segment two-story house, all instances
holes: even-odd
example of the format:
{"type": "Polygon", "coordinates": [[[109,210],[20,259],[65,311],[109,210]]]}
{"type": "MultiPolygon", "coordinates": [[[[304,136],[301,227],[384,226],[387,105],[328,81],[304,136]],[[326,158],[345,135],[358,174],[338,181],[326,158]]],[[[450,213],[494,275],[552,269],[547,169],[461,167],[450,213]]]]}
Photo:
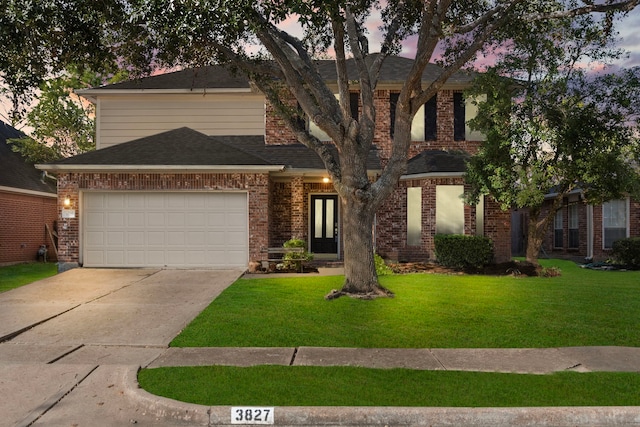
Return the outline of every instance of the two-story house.
{"type": "MultiPolygon", "coordinates": [[[[265,99],[243,76],[231,74],[225,67],[213,66],[164,74],[81,91],[81,95],[95,103],[97,115],[97,150],[40,167],[58,175],[58,194],[61,217],[59,252],[62,269],[80,265],[91,267],[173,267],[244,268],[265,256],[261,249],[280,245],[292,237],[303,238],[317,259],[342,259],[340,202],[317,154],[300,144],[276,116],[265,99]]],[[[473,115],[473,107],[461,94],[471,83],[472,76],[461,72],[452,77],[442,90],[416,114],[408,171],[384,207],[378,212],[374,232],[376,249],[382,256],[403,260],[426,260],[434,258],[433,235],[437,233],[481,234],[493,238],[497,262],[510,258],[510,217],[488,198],[476,206],[466,206],[461,199],[465,156],[476,149],[482,137],[467,129],[466,120],[473,115]]],[[[395,105],[402,81],[413,61],[390,56],[383,67],[375,98],[377,113],[375,150],[371,150],[368,169],[372,180],[376,178],[389,155],[395,105]]],[[[318,61],[318,68],[330,86],[336,78],[333,61],[318,61]]],[[[435,64],[426,69],[423,79],[428,82],[437,70],[435,64]]],[[[312,121],[308,129],[321,139],[327,138],[312,121]]],[[[351,98],[354,115],[359,109],[356,92],[351,98]]]]}

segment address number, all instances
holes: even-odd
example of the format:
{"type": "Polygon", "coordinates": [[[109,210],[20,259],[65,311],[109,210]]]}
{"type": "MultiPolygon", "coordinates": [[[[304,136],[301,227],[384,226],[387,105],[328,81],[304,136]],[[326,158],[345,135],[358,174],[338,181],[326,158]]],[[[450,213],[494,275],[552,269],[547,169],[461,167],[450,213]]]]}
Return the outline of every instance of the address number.
{"type": "Polygon", "coordinates": [[[231,424],[274,424],[274,407],[231,407],[231,424]]]}

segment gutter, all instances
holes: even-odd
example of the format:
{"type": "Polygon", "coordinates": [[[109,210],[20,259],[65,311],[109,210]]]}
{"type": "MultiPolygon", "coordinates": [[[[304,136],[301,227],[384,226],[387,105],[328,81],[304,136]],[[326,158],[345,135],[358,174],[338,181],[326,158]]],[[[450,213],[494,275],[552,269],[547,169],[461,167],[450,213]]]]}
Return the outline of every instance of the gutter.
{"type": "Polygon", "coordinates": [[[22,189],[14,187],[0,186],[0,191],[7,192],[22,194],[29,195],[44,197],[57,198],[57,193],[50,193],[33,190],[22,189]]]}
{"type": "Polygon", "coordinates": [[[285,165],[93,165],[41,164],[36,164],[35,168],[48,172],[97,172],[104,173],[127,172],[169,173],[180,172],[194,172],[209,173],[222,172],[227,173],[231,172],[242,173],[271,172],[279,172],[285,169],[285,165]]]}
{"type": "Polygon", "coordinates": [[[427,178],[450,178],[463,177],[466,172],[426,172],[428,173],[415,174],[401,175],[400,180],[424,179],[427,178]]]}
{"type": "Polygon", "coordinates": [[[93,88],[91,89],[76,90],[74,93],[87,99],[94,103],[97,102],[97,97],[99,96],[153,94],[198,94],[202,95],[211,94],[252,94],[256,92],[250,88],[206,88],[184,89],[126,89],[113,89],[93,88]]]}

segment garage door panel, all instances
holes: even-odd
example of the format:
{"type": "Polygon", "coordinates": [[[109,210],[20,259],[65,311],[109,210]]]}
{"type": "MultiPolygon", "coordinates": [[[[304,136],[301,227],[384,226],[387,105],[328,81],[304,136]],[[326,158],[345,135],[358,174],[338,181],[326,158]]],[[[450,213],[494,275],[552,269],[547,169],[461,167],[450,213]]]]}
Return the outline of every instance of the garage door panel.
{"type": "Polygon", "coordinates": [[[116,249],[118,250],[105,250],[106,256],[105,262],[109,265],[126,265],[124,261],[124,254],[125,256],[124,250],[120,249],[116,249]]]}
{"type": "MultiPolygon", "coordinates": [[[[105,222],[104,219],[104,213],[100,212],[90,212],[85,215],[85,221],[87,225],[87,226],[94,227],[103,227],[105,222]]],[[[99,209],[102,206],[98,206],[99,209]]]]}
{"type": "Polygon", "coordinates": [[[104,207],[107,209],[124,209],[126,206],[126,196],[123,194],[110,194],[109,197],[105,197],[103,201],[104,207]]]}
{"type": "Polygon", "coordinates": [[[111,231],[107,233],[107,240],[106,244],[109,246],[117,246],[121,247],[124,245],[125,241],[125,233],[122,231],[111,231]]]}
{"type": "Polygon", "coordinates": [[[215,268],[246,267],[248,259],[248,219],[246,193],[146,193],[88,192],[83,195],[83,261],[85,266],[170,267],[202,267],[215,268]]]}
{"type": "Polygon", "coordinates": [[[170,231],[168,232],[167,233],[167,242],[168,246],[179,246],[183,247],[185,244],[185,232],[183,231],[170,231]]]}
{"type": "Polygon", "coordinates": [[[127,226],[130,227],[143,227],[145,224],[145,217],[143,212],[129,212],[127,215],[127,226]]]}
{"type": "Polygon", "coordinates": [[[128,247],[135,246],[144,246],[145,244],[145,233],[142,231],[129,231],[127,234],[127,243],[128,247]]]}

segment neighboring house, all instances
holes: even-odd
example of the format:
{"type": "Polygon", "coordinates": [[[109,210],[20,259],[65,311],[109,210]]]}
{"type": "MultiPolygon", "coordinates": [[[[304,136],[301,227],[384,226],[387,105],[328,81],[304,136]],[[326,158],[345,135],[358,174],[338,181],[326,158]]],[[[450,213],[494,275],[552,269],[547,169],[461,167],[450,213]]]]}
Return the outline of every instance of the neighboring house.
{"type": "Polygon", "coordinates": [[[543,248],[546,254],[556,257],[571,257],[602,261],[610,257],[613,242],[621,238],[634,237],[640,237],[640,202],[635,201],[628,197],[618,200],[611,200],[599,205],[591,205],[584,202],[581,191],[576,191],[563,199],[562,206],[556,213],[552,224],[543,244],[543,248]]]}
{"type": "MultiPolygon", "coordinates": [[[[266,258],[263,248],[278,246],[292,237],[305,239],[317,259],[338,260],[342,258],[341,213],[338,197],[317,154],[301,145],[273,112],[265,97],[253,88],[246,79],[217,66],[175,72],[78,92],[96,104],[98,150],[39,167],[58,174],[58,196],[60,209],[68,201],[67,214],[61,217],[60,250],[61,269],[81,265],[95,267],[245,267],[251,262],[266,258]]],[[[376,214],[375,247],[382,256],[404,260],[434,259],[433,234],[438,233],[482,234],[494,239],[497,262],[510,258],[510,216],[489,199],[475,207],[462,204],[464,158],[478,147],[481,136],[471,133],[464,123],[473,115],[473,106],[462,98],[462,91],[471,84],[471,75],[461,73],[454,75],[440,92],[416,115],[408,171],[385,206],[376,214]]],[[[389,156],[395,102],[404,77],[413,63],[408,59],[393,56],[384,63],[375,99],[377,110],[375,148],[369,157],[369,174],[374,180],[389,156]]],[[[319,61],[317,66],[328,82],[336,81],[333,61],[319,61]]],[[[327,138],[311,121],[308,128],[321,139],[327,138]]],[[[356,92],[351,98],[354,115],[359,106],[356,92]]],[[[423,80],[430,81],[435,65],[426,70],[423,80]]]]}
{"type": "Polygon", "coordinates": [[[0,264],[9,264],[30,261],[36,261],[38,251],[41,245],[48,245],[48,260],[56,260],[53,240],[55,232],[55,224],[58,218],[56,188],[54,180],[45,176],[32,165],[25,162],[22,156],[12,151],[11,147],[7,144],[7,139],[23,137],[25,135],[0,120],[0,215],[2,219],[0,223],[0,264]]]}

